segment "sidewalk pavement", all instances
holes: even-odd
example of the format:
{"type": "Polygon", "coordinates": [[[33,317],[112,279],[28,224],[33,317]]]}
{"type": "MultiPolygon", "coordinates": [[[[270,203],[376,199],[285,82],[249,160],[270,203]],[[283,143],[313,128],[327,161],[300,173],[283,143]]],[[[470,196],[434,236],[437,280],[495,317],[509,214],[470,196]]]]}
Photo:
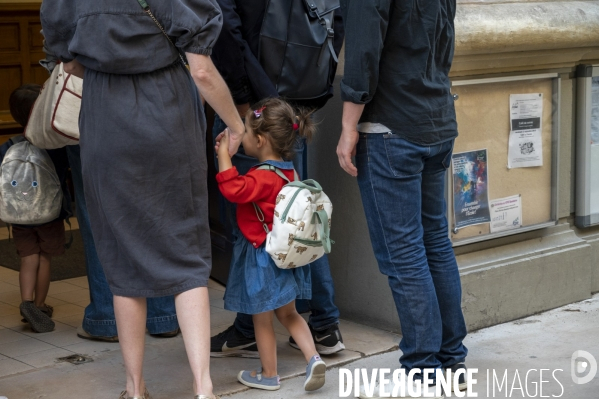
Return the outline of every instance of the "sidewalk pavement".
{"type": "MultiPolygon", "coordinates": [[[[571,374],[571,359],[574,351],[583,350],[594,356],[596,369],[599,358],[599,294],[590,299],[523,319],[480,330],[469,334],[465,341],[469,351],[467,367],[478,369],[472,391],[478,394],[477,398],[523,398],[558,397],[566,399],[599,399],[599,373],[588,383],[581,385],[574,384],[571,374]]],[[[312,393],[303,393],[303,376],[282,381],[280,390],[273,393],[251,389],[231,396],[232,399],[286,399],[290,398],[323,399],[339,398],[340,389],[339,380],[340,368],[334,367],[327,371],[325,387],[312,393]]],[[[400,352],[396,350],[390,352],[360,359],[342,367],[350,370],[353,375],[355,369],[366,368],[369,379],[374,368],[397,369],[400,352]]],[[[588,375],[588,371],[592,366],[588,359],[581,359],[587,363],[587,369],[580,376],[588,375]]],[[[354,397],[353,390],[348,397],[354,397]]]]}
{"type": "MultiPolygon", "coordinates": [[[[0,266],[0,395],[12,399],[104,399],[117,398],[124,385],[124,369],[118,344],[84,340],[77,337],[75,331],[80,322],[89,293],[84,277],[52,283],[48,303],[55,307],[56,331],[37,335],[19,320],[18,273],[0,266]],[[93,361],[76,365],[56,359],[73,354],[83,355],[93,361]]],[[[570,374],[570,359],[575,350],[585,350],[599,359],[599,294],[591,299],[528,318],[471,333],[465,340],[470,352],[466,365],[478,369],[474,390],[479,397],[560,397],[570,399],[584,399],[599,398],[599,375],[585,385],[574,384],[570,374]],[[493,377],[493,368],[499,381],[506,380],[500,390],[496,384],[493,396],[492,379],[487,395],[487,369],[493,377]],[[535,392],[541,384],[544,391],[535,392]],[[545,369],[542,378],[539,369],[545,369]]],[[[249,398],[271,399],[306,398],[340,398],[339,369],[367,368],[369,376],[372,368],[397,368],[400,353],[396,346],[400,336],[374,328],[343,320],[340,326],[347,349],[339,354],[322,358],[328,363],[327,384],[320,390],[310,393],[303,392],[305,362],[301,353],[288,345],[288,336],[280,324],[276,324],[279,371],[283,381],[280,391],[270,392],[247,388],[236,381],[238,370],[259,368],[259,361],[255,359],[225,358],[211,360],[211,373],[216,393],[224,398],[242,399],[249,398]]],[[[191,398],[191,375],[180,334],[177,338],[161,339],[146,336],[145,378],[153,399],[191,398]]],[[[222,308],[223,287],[211,281],[209,287],[211,302],[211,333],[215,334],[230,325],[235,315],[222,308]]]]}
{"type": "MultiPolygon", "coordinates": [[[[86,340],[76,336],[76,328],[81,325],[84,309],[90,298],[85,277],[52,282],[46,303],[53,306],[56,329],[51,333],[37,334],[32,332],[27,324],[22,323],[18,307],[20,303],[18,272],[0,266],[0,397],[5,396],[9,399],[69,399],[74,398],[98,399],[117,398],[125,384],[125,374],[119,344],[86,340]],[[81,355],[93,361],[80,364],[72,364],[58,359],[77,354],[81,355]]],[[[192,398],[192,378],[181,335],[170,339],[156,338],[146,335],[146,351],[144,367],[145,378],[153,399],[192,398]]],[[[398,335],[348,321],[341,320],[341,330],[347,349],[338,354],[327,357],[327,362],[331,367],[345,364],[361,358],[395,349],[399,339],[398,335]]],[[[243,391],[247,388],[236,381],[238,370],[259,368],[259,359],[224,358],[211,361],[211,373],[216,395],[226,395],[243,391]]],[[[287,331],[276,321],[275,328],[278,344],[279,372],[282,378],[291,378],[305,373],[305,362],[300,351],[289,347],[287,331]]],[[[210,280],[209,289],[211,309],[211,336],[222,331],[232,324],[236,314],[223,309],[224,286],[210,280]]]]}

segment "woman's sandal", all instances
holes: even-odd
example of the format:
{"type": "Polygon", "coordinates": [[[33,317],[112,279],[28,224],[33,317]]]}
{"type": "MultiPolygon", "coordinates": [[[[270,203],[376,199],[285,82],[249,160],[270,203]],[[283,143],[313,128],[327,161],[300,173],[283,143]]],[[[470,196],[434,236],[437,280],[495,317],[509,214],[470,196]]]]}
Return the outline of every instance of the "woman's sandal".
{"type": "Polygon", "coordinates": [[[219,399],[218,397],[213,395],[214,396],[200,395],[196,395],[195,394],[194,399],[219,399]]]}
{"type": "Polygon", "coordinates": [[[142,396],[130,397],[127,396],[127,392],[126,390],[122,391],[119,397],[119,399],[151,399],[150,395],[146,387],[142,396]]]}

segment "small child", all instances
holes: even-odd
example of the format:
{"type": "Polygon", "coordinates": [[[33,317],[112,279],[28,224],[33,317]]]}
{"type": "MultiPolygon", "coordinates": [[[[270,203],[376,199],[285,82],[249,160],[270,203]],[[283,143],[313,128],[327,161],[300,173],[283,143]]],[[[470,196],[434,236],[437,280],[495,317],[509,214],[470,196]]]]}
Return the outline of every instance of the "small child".
{"type": "MultiPolygon", "coordinates": [[[[25,321],[29,323],[33,331],[40,333],[52,331],[56,325],[51,319],[53,312],[53,308],[45,303],[50,283],[50,265],[51,257],[64,254],[65,233],[64,220],[69,211],[63,209],[57,220],[41,225],[12,225],[12,231],[17,252],[21,259],[19,279],[21,295],[20,311],[25,321]]],[[[26,84],[13,91],[10,96],[9,103],[11,115],[16,122],[23,126],[27,124],[31,109],[41,90],[41,86],[34,84],[26,84]]],[[[65,149],[60,149],[47,151],[53,162],[64,192],[66,175],[68,168],[68,161],[65,149]]]]}
{"type": "Polygon", "coordinates": [[[273,320],[274,315],[289,332],[301,350],[307,362],[305,390],[310,391],[321,388],[325,382],[326,365],[317,353],[307,322],[296,312],[295,299],[309,299],[311,295],[310,267],[279,269],[265,250],[266,233],[253,205],[256,204],[262,211],[265,223],[271,228],[277,194],[287,182],[271,170],[258,170],[257,166],[267,164],[278,168],[292,182],[295,174],[292,162],[285,160],[292,158],[294,145],[299,135],[310,139],[315,129],[309,113],[301,111],[298,116],[291,106],[281,99],[271,98],[260,102],[247,112],[245,120],[246,131],[241,142],[246,154],[258,159],[259,164],[242,177],[233,166],[228,151],[229,136],[227,129],[217,137],[216,150],[218,156],[219,172],[216,177],[221,192],[226,199],[237,204],[236,219],[243,237],[236,237],[228,282],[224,298],[226,309],[253,315],[256,340],[262,368],[256,371],[240,371],[237,377],[242,384],[250,387],[268,390],[279,390],[280,384],[277,370],[276,341],[273,320]]]}

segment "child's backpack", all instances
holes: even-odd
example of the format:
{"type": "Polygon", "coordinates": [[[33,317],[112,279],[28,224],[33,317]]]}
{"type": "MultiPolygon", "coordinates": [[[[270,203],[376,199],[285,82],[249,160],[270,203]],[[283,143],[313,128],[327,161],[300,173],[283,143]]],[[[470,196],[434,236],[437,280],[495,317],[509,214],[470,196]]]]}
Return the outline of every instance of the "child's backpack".
{"type": "Polygon", "coordinates": [[[40,225],[55,220],[59,215],[62,207],[63,197],[60,182],[53,163],[47,152],[34,146],[27,141],[21,141],[9,147],[0,166],[0,219],[6,223],[26,225],[40,225]]]}
{"type": "Polygon", "coordinates": [[[334,29],[334,11],[340,7],[340,0],[268,0],[260,33],[259,50],[259,62],[281,96],[291,100],[310,100],[319,98],[327,94],[332,83],[331,78],[335,74],[330,72],[336,68],[338,60],[333,47],[334,29]]]}
{"type": "Polygon", "coordinates": [[[331,241],[329,235],[331,225],[332,203],[319,184],[312,179],[301,181],[297,179],[292,182],[278,169],[271,165],[263,165],[257,168],[274,171],[279,176],[288,182],[281,190],[277,196],[273,219],[272,231],[269,231],[268,227],[264,221],[263,213],[255,203],[254,204],[258,218],[262,223],[267,234],[266,243],[266,250],[279,268],[288,269],[306,265],[331,252],[331,241]]]}

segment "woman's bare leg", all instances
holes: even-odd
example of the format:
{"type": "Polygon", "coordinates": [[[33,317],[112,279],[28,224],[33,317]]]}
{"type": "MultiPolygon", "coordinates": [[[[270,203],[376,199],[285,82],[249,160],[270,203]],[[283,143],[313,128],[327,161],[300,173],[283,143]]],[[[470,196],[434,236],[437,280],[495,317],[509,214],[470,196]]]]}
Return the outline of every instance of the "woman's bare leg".
{"type": "Polygon", "coordinates": [[[209,370],[210,352],[210,311],[208,291],[207,287],[200,287],[175,295],[175,302],[178,320],[181,330],[189,362],[194,378],[194,394],[202,394],[210,397],[213,393],[213,388],[209,370]]]}
{"type": "Polygon", "coordinates": [[[281,323],[289,332],[304,355],[307,363],[314,355],[318,355],[314,343],[313,339],[306,321],[297,313],[295,306],[295,301],[294,301],[275,310],[275,313],[278,319],[281,323]]]}
{"type": "Polygon", "coordinates": [[[119,341],[125,364],[127,380],[126,387],[128,397],[140,397],[144,394],[145,388],[145,382],[143,378],[143,365],[147,308],[146,298],[138,298],[126,297],[114,295],[114,308],[116,319],[119,341]]]}
{"type": "MultiPolygon", "coordinates": [[[[265,312],[253,315],[253,319],[255,336],[262,366],[262,375],[265,377],[273,377],[277,375],[277,362],[276,339],[273,323],[274,314],[272,310],[265,312]]],[[[256,375],[252,371],[252,376],[256,375]]]]}

